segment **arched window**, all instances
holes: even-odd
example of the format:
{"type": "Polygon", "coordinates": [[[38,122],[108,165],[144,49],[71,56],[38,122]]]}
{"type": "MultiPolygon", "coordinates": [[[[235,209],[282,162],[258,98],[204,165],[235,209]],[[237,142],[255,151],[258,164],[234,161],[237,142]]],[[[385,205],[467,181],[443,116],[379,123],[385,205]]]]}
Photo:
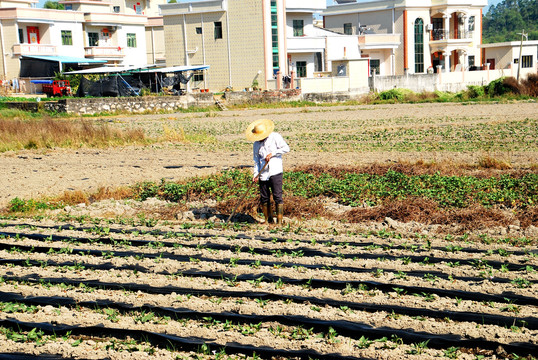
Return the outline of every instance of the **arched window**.
{"type": "Polygon", "coordinates": [[[424,73],[424,24],[423,19],[419,18],[415,21],[414,28],[415,54],[415,73],[424,73]]]}

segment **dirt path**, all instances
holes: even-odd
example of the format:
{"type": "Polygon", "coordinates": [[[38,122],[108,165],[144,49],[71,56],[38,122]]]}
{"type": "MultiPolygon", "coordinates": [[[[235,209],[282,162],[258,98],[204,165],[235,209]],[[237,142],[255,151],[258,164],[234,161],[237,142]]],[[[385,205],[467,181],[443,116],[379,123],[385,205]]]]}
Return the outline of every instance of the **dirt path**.
{"type": "MultiPolygon", "coordinates": [[[[538,105],[534,103],[519,103],[515,104],[482,104],[474,105],[450,104],[382,105],[348,106],[290,109],[268,109],[222,112],[212,116],[193,114],[119,116],[104,120],[114,126],[139,126],[150,132],[155,128],[161,127],[163,122],[191,124],[202,131],[212,130],[219,141],[235,139],[231,146],[235,151],[212,150],[211,147],[162,144],[147,147],[98,149],[59,149],[40,151],[7,152],[0,155],[0,208],[16,197],[27,198],[58,194],[68,190],[94,191],[100,187],[130,185],[140,181],[165,179],[176,180],[213,173],[231,167],[250,167],[252,162],[248,144],[242,140],[242,130],[246,124],[261,117],[270,117],[276,122],[278,130],[293,141],[292,151],[285,159],[285,166],[317,164],[348,165],[378,162],[415,161],[420,159],[430,161],[445,160],[470,163],[476,162],[479,153],[471,151],[463,152],[436,151],[422,152],[378,151],[374,152],[354,151],[337,152],[325,151],[300,151],[301,132],[319,134],[341,131],[351,134],[382,127],[413,126],[454,126],[467,123],[492,124],[509,121],[535,120],[538,115],[538,105]]],[[[507,149],[501,156],[508,156],[512,164],[534,164],[538,162],[538,154],[534,151],[511,151],[507,149]]]]}

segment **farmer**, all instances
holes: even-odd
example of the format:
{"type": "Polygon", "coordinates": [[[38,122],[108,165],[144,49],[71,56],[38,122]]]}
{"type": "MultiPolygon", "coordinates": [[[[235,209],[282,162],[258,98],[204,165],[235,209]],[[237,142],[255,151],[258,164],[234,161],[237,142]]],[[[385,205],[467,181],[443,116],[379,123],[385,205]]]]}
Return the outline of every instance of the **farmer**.
{"type": "Polygon", "coordinates": [[[270,195],[271,192],[276,205],[277,223],[282,226],[283,210],[283,200],[282,196],[283,172],[282,155],[290,151],[289,147],[281,135],[277,132],[273,132],[274,126],[273,120],[265,119],[260,119],[250,124],[245,131],[246,138],[250,141],[254,141],[253,148],[254,171],[253,178],[253,182],[258,182],[260,190],[260,199],[266,223],[273,223],[273,219],[270,195]]]}

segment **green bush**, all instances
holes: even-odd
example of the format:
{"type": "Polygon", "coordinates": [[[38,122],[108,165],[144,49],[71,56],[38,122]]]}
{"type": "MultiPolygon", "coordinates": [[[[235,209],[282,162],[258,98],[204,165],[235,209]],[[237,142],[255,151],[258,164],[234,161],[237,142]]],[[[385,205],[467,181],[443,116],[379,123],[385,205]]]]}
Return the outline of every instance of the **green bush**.
{"type": "Polygon", "coordinates": [[[479,86],[471,85],[469,86],[468,87],[467,94],[468,98],[474,99],[477,98],[483,98],[485,95],[485,90],[483,86],[479,86]]]}
{"type": "Polygon", "coordinates": [[[392,100],[403,101],[408,94],[412,93],[412,91],[407,89],[397,88],[395,89],[387,90],[380,93],[379,94],[379,99],[382,100],[392,100]]]}
{"type": "Polygon", "coordinates": [[[511,92],[509,88],[504,85],[505,77],[503,77],[489,83],[487,86],[487,94],[490,98],[491,97],[501,96],[507,93],[511,92]]]}

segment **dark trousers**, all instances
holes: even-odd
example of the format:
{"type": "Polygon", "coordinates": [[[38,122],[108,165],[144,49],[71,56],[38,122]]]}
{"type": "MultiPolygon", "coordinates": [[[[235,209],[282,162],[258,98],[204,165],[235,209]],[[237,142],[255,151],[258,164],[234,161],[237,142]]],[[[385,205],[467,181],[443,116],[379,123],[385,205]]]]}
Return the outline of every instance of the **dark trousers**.
{"type": "Polygon", "coordinates": [[[283,192],[282,188],[283,182],[283,174],[281,173],[276,175],[272,176],[266,181],[259,181],[260,193],[260,199],[262,204],[270,202],[270,195],[272,192],[274,202],[277,204],[283,204],[283,192]]]}

